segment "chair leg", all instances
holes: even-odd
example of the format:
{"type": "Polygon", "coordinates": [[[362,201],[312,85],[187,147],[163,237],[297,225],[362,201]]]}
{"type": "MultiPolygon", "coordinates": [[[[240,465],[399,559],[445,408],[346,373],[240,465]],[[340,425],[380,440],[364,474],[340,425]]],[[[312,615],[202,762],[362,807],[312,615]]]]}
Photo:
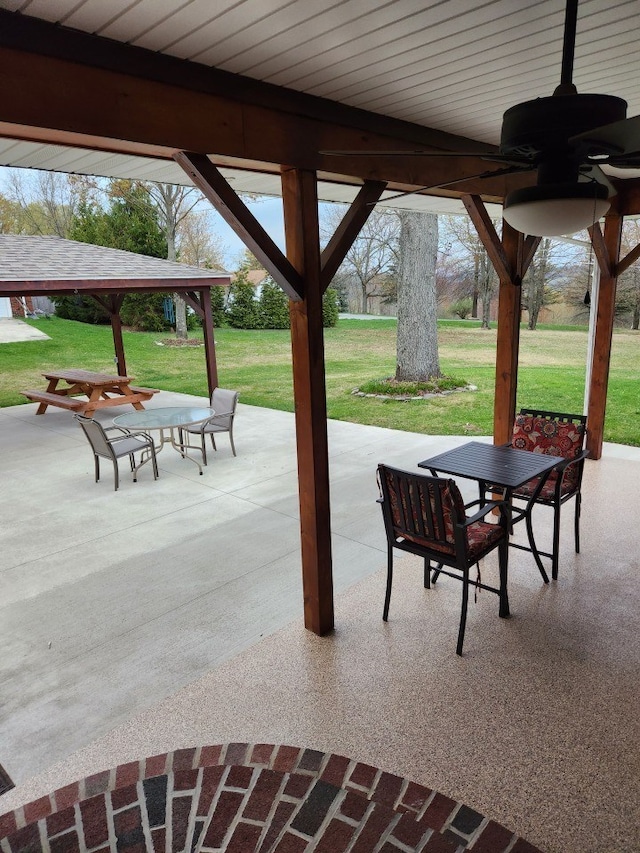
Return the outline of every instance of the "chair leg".
{"type": "Polygon", "coordinates": [[[152,465],[153,468],[154,480],[157,480],[159,475],[158,472],[157,460],[155,450],[155,446],[152,444],[149,449],[150,449],[152,465]]]}
{"type": "Polygon", "coordinates": [[[424,588],[429,589],[431,585],[430,582],[430,572],[431,570],[430,561],[428,558],[424,558],[424,588]]]}
{"type": "Polygon", "coordinates": [[[208,465],[207,458],[206,449],[205,434],[201,432],[201,448],[203,460],[203,463],[205,466],[208,465]]]}
{"type": "Polygon", "coordinates": [[[438,563],[440,564],[437,564],[431,576],[431,583],[435,584],[439,576],[443,563],[438,563]]]}
{"type": "Polygon", "coordinates": [[[100,477],[100,467],[99,458],[97,454],[94,454],[95,481],[96,483],[99,481],[100,477]]]}
{"type": "Polygon", "coordinates": [[[466,626],[467,612],[468,607],[469,587],[468,568],[464,573],[462,581],[463,584],[461,614],[456,653],[460,656],[462,656],[462,652],[466,626]]]}
{"type": "Polygon", "coordinates": [[[388,622],[388,615],[390,602],[393,573],[393,550],[390,544],[388,546],[387,575],[387,581],[385,598],[383,612],[383,620],[388,622]]]}
{"type": "Polygon", "coordinates": [[[575,496],[575,514],[574,521],[575,543],[575,549],[576,553],[580,553],[580,534],[579,530],[581,510],[581,493],[578,491],[575,496]]]}
{"type": "Polygon", "coordinates": [[[561,505],[558,501],[558,504],[554,506],[554,523],[553,536],[552,559],[552,579],[557,580],[558,576],[559,550],[560,526],[560,515],[561,505]]]}
{"type": "Polygon", "coordinates": [[[114,471],[114,479],[115,491],[117,491],[119,487],[119,476],[118,463],[117,459],[113,459],[114,471]]]}
{"type": "Polygon", "coordinates": [[[233,455],[236,456],[236,452],[233,438],[233,434],[232,429],[229,432],[229,436],[233,455]]]}
{"type": "Polygon", "coordinates": [[[508,596],[508,564],[509,546],[507,536],[498,546],[500,584],[499,607],[499,617],[506,618],[510,616],[508,596]]]}

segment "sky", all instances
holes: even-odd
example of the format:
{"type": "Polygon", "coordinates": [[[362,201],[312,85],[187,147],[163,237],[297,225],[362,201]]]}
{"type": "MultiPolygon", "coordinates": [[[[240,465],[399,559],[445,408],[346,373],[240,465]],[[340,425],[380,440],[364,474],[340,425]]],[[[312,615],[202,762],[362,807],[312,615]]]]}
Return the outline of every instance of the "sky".
{"type": "MultiPolygon", "coordinates": [[[[246,202],[251,212],[280,249],[284,252],[285,246],[283,212],[281,199],[263,197],[259,200],[246,202]]],[[[225,248],[224,256],[227,268],[232,270],[238,267],[238,259],[244,255],[245,245],[225,221],[208,203],[204,201],[202,209],[210,208],[210,219],[213,231],[219,236],[220,241],[225,248]]]]}

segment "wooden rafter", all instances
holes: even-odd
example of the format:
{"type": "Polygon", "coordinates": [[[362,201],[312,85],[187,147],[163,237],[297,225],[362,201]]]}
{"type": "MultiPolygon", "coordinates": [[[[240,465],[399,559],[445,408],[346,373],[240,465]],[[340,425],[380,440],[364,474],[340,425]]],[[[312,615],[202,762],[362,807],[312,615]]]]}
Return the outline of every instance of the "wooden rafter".
{"type": "Polygon", "coordinates": [[[217,169],[205,155],[188,152],[177,152],[174,159],[185,171],[200,190],[260,262],[271,276],[294,301],[302,298],[303,283],[301,277],[278,247],[217,169]]]}
{"type": "Polygon", "coordinates": [[[616,272],[617,276],[621,275],[634,263],[640,258],[640,244],[639,244],[633,249],[622,259],[617,263],[616,272]]]}
{"type": "Polygon", "coordinates": [[[373,211],[376,203],[380,198],[386,186],[384,182],[367,181],[360,190],[323,252],[321,258],[321,280],[323,293],[326,290],[357,236],[373,211]]]}
{"type": "Polygon", "coordinates": [[[597,222],[588,229],[594,251],[599,267],[601,275],[606,278],[611,278],[613,274],[612,259],[605,243],[604,237],[599,222],[597,222]]]}
{"type": "Polygon", "coordinates": [[[512,274],[506,254],[484,204],[478,195],[463,195],[462,200],[501,282],[505,281],[510,282],[512,278],[512,274]]]}

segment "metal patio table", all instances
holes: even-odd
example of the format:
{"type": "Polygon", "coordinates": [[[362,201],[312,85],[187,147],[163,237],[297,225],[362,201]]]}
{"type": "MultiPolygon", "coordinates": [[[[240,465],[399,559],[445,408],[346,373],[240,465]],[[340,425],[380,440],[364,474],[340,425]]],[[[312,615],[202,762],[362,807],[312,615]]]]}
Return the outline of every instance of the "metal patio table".
{"type": "Polygon", "coordinates": [[[443,473],[474,480],[479,484],[480,498],[483,499],[487,491],[501,491],[510,508],[510,526],[525,520],[530,547],[510,542],[510,546],[522,550],[531,551],[544,581],[548,584],[548,577],[540,558],[533,533],[531,515],[535,502],[552,470],[565,460],[561,457],[521,450],[505,445],[497,446],[476,441],[472,441],[418,463],[418,467],[428,469],[433,476],[443,473]],[[513,507],[511,503],[512,493],[533,478],[540,478],[538,485],[524,507],[513,507]]]}
{"type": "Polygon", "coordinates": [[[114,418],[114,425],[127,429],[132,429],[146,431],[158,430],[160,434],[159,442],[156,446],[156,453],[160,452],[167,442],[180,453],[182,457],[191,461],[199,468],[199,474],[203,474],[202,467],[198,461],[186,452],[190,445],[186,445],[176,440],[175,431],[187,426],[200,423],[214,416],[215,410],[209,407],[200,407],[184,406],[182,407],[169,407],[155,408],[124,414],[114,418]]]}

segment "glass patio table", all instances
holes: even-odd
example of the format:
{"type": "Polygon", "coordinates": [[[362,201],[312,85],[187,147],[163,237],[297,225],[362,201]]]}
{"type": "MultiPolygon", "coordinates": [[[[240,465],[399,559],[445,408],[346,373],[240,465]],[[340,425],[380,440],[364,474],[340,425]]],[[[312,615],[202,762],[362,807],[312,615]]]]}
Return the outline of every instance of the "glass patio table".
{"type": "Polygon", "coordinates": [[[433,477],[440,473],[450,474],[478,481],[481,501],[488,491],[502,491],[503,499],[509,504],[510,526],[520,521],[525,520],[530,547],[510,542],[510,546],[523,550],[531,551],[544,581],[548,584],[548,577],[540,558],[533,533],[531,514],[536,501],[549,475],[556,466],[566,460],[560,457],[516,449],[508,445],[494,445],[472,441],[418,463],[418,467],[429,469],[433,477]],[[511,506],[512,494],[520,487],[534,478],[540,479],[524,508],[511,506]]]}
{"type": "MultiPolygon", "coordinates": [[[[202,466],[196,459],[188,455],[187,450],[191,446],[182,443],[179,437],[176,442],[176,430],[180,431],[184,427],[203,422],[215,415],[215,410],[209,407],[204,407],[182,406],[184,407],[167,407],[155,408],[124,414],[114,418],[114,425],[122,428],[146,431],[159,431],[159,441],[156,445],[156,453],[160,452],[167,443],[180,453],[182,457],[191,461],[199,468],[199,474],[203,474],[202,466]]],[[[192,447],[200,451],[199,447],[192,447]]]]}

